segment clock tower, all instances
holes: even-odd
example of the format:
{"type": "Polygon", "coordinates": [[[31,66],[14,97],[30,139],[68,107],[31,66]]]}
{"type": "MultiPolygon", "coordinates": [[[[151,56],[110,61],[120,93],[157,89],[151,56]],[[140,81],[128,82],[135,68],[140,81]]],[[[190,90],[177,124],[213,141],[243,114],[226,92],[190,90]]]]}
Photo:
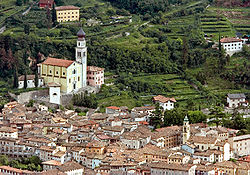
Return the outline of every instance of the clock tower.
{"type": "Polygon", "coordinates": [[[183,144],[184,144],[189,140],[190,136],[190,128],[189,121],[187,116],[185,116],[183,126],[183,144]]]}
{"type": "Polygon", "coordinates": [[[82,87],[85,87],[87,84],[87,77],[86,79],[87,75],[87,50],[85,37],[85,33],[82,28],[78,31],[77,35],[78,37],[77,42],[76,53],[75,52],[76,61],[81,64],[82,64],[82,73],[81,75],[82,87]]]}

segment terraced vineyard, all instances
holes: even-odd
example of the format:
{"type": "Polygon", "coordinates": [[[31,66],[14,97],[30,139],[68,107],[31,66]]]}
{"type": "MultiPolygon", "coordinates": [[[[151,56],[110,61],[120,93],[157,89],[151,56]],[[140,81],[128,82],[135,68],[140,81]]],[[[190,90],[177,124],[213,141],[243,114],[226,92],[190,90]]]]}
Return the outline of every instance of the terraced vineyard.
{"type": "Polygon", "coordinates": [[[28,6],[16,6],[15,4],[16,0],[3,0],[1,1],[0,2],[0,25],[2,25],[8,17],[9,17],[24,10],[28,6]]]}
{"type": "Polygon", "coordinates": [[[207,12],[207,13],[201,16],[200,18],[201,24],[201,28],[204,33],[208,35],[206,36],[210,36],[216,39],[220,32],[221,36],[235,36],[235,31],[232,27],[230,23],[226,18],[226,17],[220,15],[212,14],[211,12],[207,12]]]}

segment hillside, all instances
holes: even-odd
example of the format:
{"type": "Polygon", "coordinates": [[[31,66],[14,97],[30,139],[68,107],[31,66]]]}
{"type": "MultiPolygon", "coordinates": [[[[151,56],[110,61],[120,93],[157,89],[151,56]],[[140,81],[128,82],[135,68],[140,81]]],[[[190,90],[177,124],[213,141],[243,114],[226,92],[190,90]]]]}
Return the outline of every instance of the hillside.
{"type": "MultiPolygon", "coordinates": [[[[142,4],[149,1],[134,1],[134,7],[139,6],[139,12],[129,8],[131,4],[121,4],[117,1],[96,1],[62,0],[61,5],[75,5],[80,7],[81,19],[88,43],[89,64],[104,67],[107,72],[118,75],[118,79],[106,80],[116,84],[106,87],[107,95],[99,94],[98,101],[102,107],[109,105],[126,105],[130,107],[151,103],[151,96],[159,94],[176,97],[180,106],[184,106],[194,101],[196,107],[207,107],[217,103],[223,103],[223,99],[228,92],[244,92],[249,95],[249,82],[244,80],[250,79],[247,70],[242,74],[238,67],[249,67],[248,51],[240,55],[235,56],[223,66],[223,70],[219,66],[221,62],[216,61],[219,54],[217,50],[211,48],[212,43],[207,43],[205,38],[217,43],[219,34],[223,36],[234,37],[237,31],[243,35],[249,34],[249,8],[239,6],[234,8],[222,7],[209,1],[170,1],[162,6],[163,1],[150,1],[148,5],[142,4]],[[229,75],[233,69],[237,77],[232,80],[229,75]],[[128,78],[121,80],[123,72],[128,78]],[[151,2],[155,4],[153,8],[149,8],[151,2]],[[116,16],[123,16],[118,20],[113,18],[116,16]],[[89,23],[89,21],[95,21],[94,25],[89,23]],[[127,90],[123,87],[129,86],[127,90]],[[204,76],[208,78],[204,81],[204,76]]],[[[27,60],[27,54],[35,59],[40,53],[46,56],[50,55],[61,58],[74,59],[75,35],[79,28],[79,23],[74,23],[59,24],[55,27],[51,27],[46,10],[42,10],[34,5],[26,16],[20,14],[27,6],[16,6],[15,1],[0,1],[5,17],[12,17],[4,21],[7,29],[1,36],[1,46],[6,50],[11,49],[18,63],[18,75],[23,74],[25,69],[29,73],[33,73],[34,69],[28,67],[27,60]],[[21,9],[12,14],[11,9],[21,9]]],[[[12,64],[9,69],[6,62],[2,62],[1,77],[2,83],[8,82],[9,88],[15,72],[12,64]]],[[[2,94],[6,93],[6,88],[2,90],[2,94]]],[[[1,50],[1,57],[5,56],[1,50]]]]}

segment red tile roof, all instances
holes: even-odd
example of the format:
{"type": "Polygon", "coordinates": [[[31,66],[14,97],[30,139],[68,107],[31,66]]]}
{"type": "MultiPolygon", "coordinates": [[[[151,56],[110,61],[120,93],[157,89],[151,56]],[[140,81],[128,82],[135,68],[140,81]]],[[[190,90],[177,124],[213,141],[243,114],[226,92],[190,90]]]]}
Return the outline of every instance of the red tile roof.
{"type": "Polygon", "coordinates": [[[99,71],[103,71],[105,69],[103,68],[98,67],[94,66],[87,66],[87,70],[90,71],[96,71],[94,72],[99,71]]]}
{"type": "Polygon", "coordinates": [[[55,10],[60,10],[58,11],[63,10],[79,10],[80,8],[75,6],[69,5],[71,6],[60,6],[55,8],[55,10]]]}
{"type": "Polygon", "coordinates": [[[241,39],[233,38],[223,38],[219,41],[221,41],[221,43],[226,43],[237,42],[241,42],[242,40],[241,39]]]}
{"type": "Polygon", "coordinates": [[[110,106],[106,108],[109,108],[107,109],[120,110],[120,108],[115,106],[110,106]]]}
{"type": "Polygon", "coordinates": [[[54,0],[40,0],[39,3],[39,4],[43,3],[44,4],[53,4],[54,2],[54,0]]]}
{"type": "Polygon", "coordinates": [[[62,67],[66,67],[66,68],[70,66],[74,61],[70,60],[67,60],[55,58],[48,57],[43,63],[40,64],[42,64],[56,66],[62,67]]]}
{"type": "Polygon", "coordinates": [[[158,101],[164,103],[168,102],[169,101],[176,102],[175,98],[171,98],[162,96],[163,95],[159,95],[154,97],[153,98],[154,101],[158,101]]]}

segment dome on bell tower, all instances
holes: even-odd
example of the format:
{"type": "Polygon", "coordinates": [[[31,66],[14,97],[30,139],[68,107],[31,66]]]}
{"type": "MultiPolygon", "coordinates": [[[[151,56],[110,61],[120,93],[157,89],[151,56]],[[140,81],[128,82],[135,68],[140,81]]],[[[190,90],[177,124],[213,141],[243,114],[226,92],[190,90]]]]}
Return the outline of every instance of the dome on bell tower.
{"type": "Polygon", "coordinates": [[[84,38],[85,37],[85,33],[81,27],[77,34],[78,38],[84,38]]]}

